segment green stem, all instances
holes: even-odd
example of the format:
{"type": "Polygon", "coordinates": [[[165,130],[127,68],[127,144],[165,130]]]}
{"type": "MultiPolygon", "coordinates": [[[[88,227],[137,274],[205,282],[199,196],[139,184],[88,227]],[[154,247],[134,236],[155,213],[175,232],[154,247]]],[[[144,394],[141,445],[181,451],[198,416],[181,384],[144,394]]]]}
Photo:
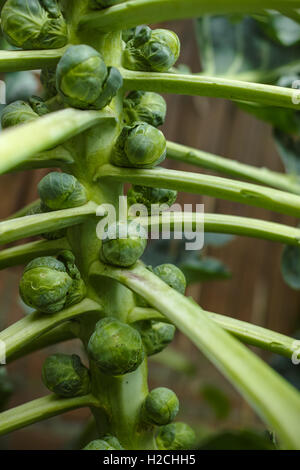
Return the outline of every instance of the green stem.
{"type": "Polygon", "coordinates": [[[167,144],[167,157],[174,160],[194,165],[215,171],[227,174],[234,177],[239,177],[289,192],[300,194],[300,182],[296,176],[283,174],[264,168],[259,168],[216,155],[172,142],[168,141],[167,144]]]}
{"type": "Polygon", "coordinates": [[[49,256],[56,255],[59,251],[71,249],[66,238],[62,238],[57,240],[43,240],[32,242],[22,245],[17,246],[0,251],[0,269],[4,269],[13,266],[27,264],[33,259],[37,257],[44,256],[49,256]]]}
{"type": "Polygon", "coordinates": [[[93,406],[94,407],[100,406],[95,397],[91,395],[87,395],[68,399],[66,398],[61,398],[55,395],[49,395],[42,398],[37,399],[30,402],[6,411],[0,414],[0,435],[6,434],[13,431],[17,430],[38,422],[64,413],[68,411],[80,408],[93,406]]]}
{"type": "Polygon", "coordinates": [[[141,217],[137,219],[144,227],[153,229],[155,231],[164,224],[164,229],[167,230],[170,224],[170,231],[174,230],[179,231],[180,226],[182,233],[191,229],[198,232],[203,228],[205,232],[214,233],[222,233],[259,238],[291,245],[300,245],[300,229],[280,224],[257,219],[235,216],[219,214],[200,213],[176,212],[171,213],[167,212],[160,216],[154,216],[150,218],[141,217]]]}
{"type": "MultiPolygon", "coordinates": [[[[218,325],[244,343],[255,346],[267,351],[291,358],[295,350],[295,339],[267,329],[242,321],[226,316],[206,311],[205,313],[218,325]]],[[[129,315],[129,322],[132,323],[143,320],[150,320],[168,321],[165,316],[156,310],[149,308],[143,308],[135,307],[129,315]]]]}
{"type": "Polygon", "coordinates": [[[65,228],[79,224],[87,220],[90,216],[95,214],[97,205],[91,201],[82,206],[74,208],[21,217],[4,221],[0,223],[0,244],[4,244],[24,238],[42,234],[43,233],[59,230],[65,228]]]}
{"type": "Polygon", "coordinates": [[[102,121],[114,119],[110,113],[106,111],[83,111],[70,108],[54,112],[39,118],[34,121],[8,129],[1,133],[0,140],[1,153],[0,160],[0,173],[4,173],[13,168],[37,153],[48,149],[67,140],[71,137],[89,128],[102,121]]]}
{"type": "MultiPolygon", "coordinates": [[[[143,296],[148,303],[168,317],[220,370],[240,392],[270,427],[277,433],[282,445],[286,449],[300,449],[300,424],[299,420],[300,406],[300,393],[284,380],[273,370],[238,341],[212,321],[203,310],[188,299],[172,289],[138,262],[132,269],[118,269],[107,266],[106,275],[118,281],[138,294],[143,296]]],[[[91,276],[97,276],[97,264],[91,268],[91,276]]]]}
{"type": "Polygon", "coordinates": [[[200,75],[177,74],[169,73],[143,72],[139,72],[122,69],[125,90],[140,90],[164,93],[211,97],[260,103],[260,104],[299,110],[300,104],[294,104],[295,90],[288,88],[264,84],[243,81],[220,77],[215,77],[200,75]]]}
{"type": "Polygon", "coordinates": [[[299,7],[299,0],[245,0],[241,1],[235,0],[132,0],[98,12],[94,11],[82,16],[79,23],[79,28],[89,30],[92,28],[102,32],[109,32],[124,29],[124,25],[129,28],[143,24],[148,24],[179,19],[196,18],[202,15],[207,14],[250,13],[260,12],[266,9],[293,8],[299,7]]]}
{"type": "Polygon", "coordinates": [[[118,181],[127,182],[134,184],[171,189],[210,196],[272,210],[281,213],[299,217],[300,213],[300,198],[299,196],[274,189],[224,178],[197,173],[179,171],[167,169],[159,167],[152,169],[140,169],[120,168],[108,164],[103,166],[99,169],[98,178],[110,177],[118,181]]]}
{"type": "Polygon", "coordinates": [[[9,168],[6,173],[9,173],[19,171],[36,169],[49,168],[57,168],[67,167],[75,162],[69,152],[61,146],[54,147],[54,149],[37,154],[29,158],[12,168],[9,168]]]}
{"type": "Polygon", "coordinates": [[[0,72],[11,72],[29,70],[35,70],[40,69],[46,67],[55,67],[58,61],[59,61],[65,50],[65,47],[60,49],[45,50],[31,51],[8,51],[0,50],[0,72]]]}
{"type": "Polygon", "coordinates": [[[102,306],[90,299],[86,298],[81,302],[53,315],[49,315],[39,312],[35,312],[28,315],[1,332],[0,333],[0,342],[4,342],[6,356],[6,360],[9,361],[11,355],[15,354],[18,350],[22,348],[38,337],[67,320],[69,320],[82,315],[95,312],[102,312],[102,306]]]}
{"type": "Polygon", "coordinates": [[[49,331],[39,337],[34,339],[29,343],[12,353],[9,358],[10,363],[20,358],[22,358],[32,353],[43,349],[47,347],[55,345],[59,343],[75,339],[79,336],[80,325],[75,321],[71,320],[65,322],[49,331]]]}

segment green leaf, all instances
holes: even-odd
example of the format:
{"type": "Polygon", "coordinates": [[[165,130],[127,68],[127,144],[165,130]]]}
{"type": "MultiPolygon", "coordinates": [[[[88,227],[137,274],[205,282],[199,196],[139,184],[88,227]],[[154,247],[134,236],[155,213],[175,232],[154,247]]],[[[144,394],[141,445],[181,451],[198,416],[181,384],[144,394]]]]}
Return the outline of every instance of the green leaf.
{"type": "Polygon", "coordinates": [[[277,42],[282,45],[290,47],[300,42],[300,24],[292,19],[282,15],[276,12],[269,12],[267,16],[261,17],[260,20],[262,28],[269,37],[277,42]]]}
{"type": "Polygon", "coordinates": [[[190,285],[194,283],[201,282],[217,280],[223,280],[228,279],[232,276],[230,272],[226,265],[219,260],[215,258],[211,257],[198,258],[194,257],[190,257],[190,259],[183,263],[179,266],[185,275],[187,281],[187,285],[190,285]]]}
{"type": "Polygon", "coordinates": [[[198,19],[196,25],[196,34],[204,73],[208,75],[234,76],[236,78],[262,82],[269,81],[274,82],[281,75],[280,71],[283,67],[294,70],[300,70],[299,50],[299,46],[294,46],[286,47],[271,40],[264,33],[259,23],[250,17],[205,16],[198,19]]]}
{"type": "Polygon", "coordinates": [[[199,448],[199,450],[276,450],[276,447],[270,438],[265,435],[253,431],[247,430],[242,431],[225,431],[208,438],[209,439],[205,440],[199,448]]]}
{"type": "Polygon", "coordinates": [[[291,288],[296,290],[300,290],[300,246],[286,246],[283,251],[281,263],[281,270],[283,277],[285,281],[291,288]]]}
{"type": "Polygon", "coordinates": [[[216,419],[220,420],[224,420],[229,416],[231,408],[230,402],[227,396],[220,387],[218,387],[213,384],[205,384],[200,388],[200,393],[202,398],[210,407],[214,412],[216,419]]]}

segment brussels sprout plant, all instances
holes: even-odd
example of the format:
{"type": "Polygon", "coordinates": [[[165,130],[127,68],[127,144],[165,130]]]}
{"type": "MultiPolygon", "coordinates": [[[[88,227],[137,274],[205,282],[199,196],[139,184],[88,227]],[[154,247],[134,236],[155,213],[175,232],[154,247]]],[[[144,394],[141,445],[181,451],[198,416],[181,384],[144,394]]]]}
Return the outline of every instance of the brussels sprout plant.
{"type": "MultiPolygon", "coordinates": [[[[175,202],[178,191],[202,194],[253,206],[296,217],[300,215],[300,180],[266,169],[246,165],[168,141],[160,129],[166,117],[166,103],[160,93],[179,94],[225,98],[261,112],[267,108],[273,117],[279,111],[294,117],[300,109],[294,90],[279,83],[281,68],[259,81],[239,77],[182,73],[175,66],[180,53],[179,36],[166,29],[151,29],[146,25],[184,18],[204,18],[208,15],[258,15],[267,23],[270,10],[299,23],[300,0],[209,0],[75,0],[5,0],[1,14],[1,31],[13,48],[0,52],[0,71],[41,70],[42,96],[9,104],[2,113],[0,174],[34,168],[59,168],[45,176],[38,185],[39,200],[0,224],[0,243],[4,245],[30,237],[45,237],[0,250],[0,269],[23,264],[24,268],[19,287],[21,299],[35,311],[0,332],[0,344],[4,344],[7,363],[50,345],[57,345],[58,352],[46,359],[41,373],[43,382],[51,394],[0,413],[0,436],[75,408],[89,407],[97,425],[98,435],[84,450],[174,450],[196,448],[195,431],[187,424],[176,420],[180,402],[174,392],[162,386],[149,392],[147,380],[148,357],[157,354],[172,342],[176,329],[186,335],[194,344],[227,378],[262,419],[267,429],[275,433],[281,449],[300,449],[300,397],[298,392],[243,343],[292,358],[295,351],[293,338],[247,323],[204,310],[185,294],[186,280],[179,268],[169,263],[151,267],[140,261],[147,244],[147,231],[160,227],[163,213],[175,202]],[[109,204],[118,210],[125,183],[133,184],[128,194],[129,209],[124,218],[108,224],[107,233],[115,231],[115,237],[99,238],[97,230],[99,221],[98,206],[109,204]],[[235,179],[163,168],[159,166],[165,159],[172,159],[225,173],[235,179]],[[139,219],[139,230],[130,231],[133,216],[130,208],[140,204],[146,206],[163,205],[154,221],[143,214],[139,219]],[[78,337],[86,355],[82,360],[76,355],[66,355],[59,352],[59,342],[78,337]]],[[[280,242],[291,247],[299,247],[300,229],[267,221],[221,214],[204,214],[204,231],[248,236],[280,242]]],[[[198,219],[197,213],[174,213],[170,221],[173,232],[179,222],[188,221],[194,228],[198,219]]],[[[293,74],[300,72],[298,61],[293,60],[293,74]]]]}

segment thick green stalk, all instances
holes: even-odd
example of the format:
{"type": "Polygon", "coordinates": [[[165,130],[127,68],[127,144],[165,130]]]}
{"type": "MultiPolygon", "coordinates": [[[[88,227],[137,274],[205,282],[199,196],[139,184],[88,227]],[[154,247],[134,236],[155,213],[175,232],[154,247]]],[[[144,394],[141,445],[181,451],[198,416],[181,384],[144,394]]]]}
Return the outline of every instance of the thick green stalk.
{"type": "Polygon", "coordinates": [[[199,173],[186,172],[162,168],[160,167],[152,169],[139,169],[121,168],[107,164],[100,168],[98,174],[99,179],[106,178],[112,178],[118,181],[127,182],[134,184],[171,189],[210,196],[254,206],[272,210],[278,212],[299,217],[300,213],[300,196],[288,193],[274,189],[220,177],[207,175],[199,173]]]}
{"type": "Polygon", "coordinates": [[[125,24],[127,29],[142,24],[148,24],[179,19],[194,18],[206,14],[251,13],[260,12],[266,9],[293,8],[299,8],[299,0],[245,0],[241,1],[237,0],[132,0],[98,12],[94,11],[82,16],[79,22],[79,28],[88,29],[94,28],[102,32],[109,32],[123,29],[125,24]]]}
{"type": "Polygon", "coordinates": [[[57,240],[43,240],[32,242],[22,245],[20,245],[0,251],[0,269],[4,269],[13,266],[19,265],[26,264],[36,257],[45,256],[49,256],[56,255],[59,251],[64,250],[70,249],[70,246],[66,238],[62,238],[57,240]]]}
{"type": "Polygon", "coordinates": [[[234,177],[239,177],[279,189],[297,194],[300,194],[300,182],[297,176],[283,174],[264,168],[255,167],[251,165],[244,164],[237,161],[226,158],[169,141],[167,144],[167,157],[174,160],[195,165],[200,167],[227,174],[234,177]]]}
{"type": "Polygon", "coordinates": [[[8,129],[1,133],[0,140],[1,155],[0,158],[0,173],[4,173],[13,168],[37,153],[48,149],[65,141],[75,135],[82,132],[100,122],[114,119],[109,111],[83,111],[70,108],[48,114],[33,121],[8,129]]]}
{"type": "MultiPolygon", "coordinates": [[[[203,310],[188,299],[172,289],[146,268],[141,263],[137,263],[132,269],[118,269],[107,266],[106,275],[117,280],[138,294],[143,296],[148,303],[168,317],[219,369],[239,391],[278,436],[281,442],[282,447],[286,449],[300,449],[300,424],[299,420],[300,406],[300,393],[295,389],[259,358],[238,341],[212,321],[203,310]]],[[[97,264],[91,268],[91,276],[97,277],[97,264]]]]}
{"type": "Polygon", "coordinates": [[[87,395],[73,398],[61,398],[53,394],[37,399],[6,411],[0,414],[0,435],[6,434],[46,419],[59,415],[68,411],[84,407],[88,407],[92,406],[97,407],[99,404],[95,397],[91,395],[87,395]]]}
{"type": "Polygon", "coordinates": [[[4,221],[0,223],[0,244],[4,244],[24,238],[42,234],[42,233],[54,231],[58,230],[79,224],[87,220],[90,216],[95,214],[97,205],[92,200],[83,206],[73,208],[39,214],[21,217],[4,221]]]}
{"type": "Polygon", "coordinates": [[[300,110],[300,103],[296,104],[295,95],[295,90],[288,88],[264,84],[243,81],[220,77],[215,77],[200,75],[177,74],[169,73],[139,72],[122,69],[125,90],[140,90],[164,93],[211,97],[259,103],[260,104],[293,109],[300,110]]]}
{"type": "MultiPolygon", "coordinates": [[[[287,357],[288,357],[290,360],[295,350],[295,339],[253,324],[222,315],[206,311],[205,313],[218,325],[244,343],[255,346],[267,351],[287,357]]],[[[136,307],[130,312],[129,321],[131,323],[138,321],[152,319],[150,320],[168,321],[168,319],[158,311],[151,308],[144,308],[136,307]]]]}
{"type": "Polygon", "coordinates": [[[12,353],[9,358],[9,363],[37,351],[41,350],[47,347],[55,345],[59,343],[75,339],[79,336],[80,332],[80,324],[75,320],[69,320],[55,327],[49,331],[43,334],[39,337],[35,338],[29,343],[12,353]]]}
{"type": "Polygon", "coordinates": [[[204,230],[204,232],[215,233],[222,233],[252,237],[278,242],[290,245],[300,245],[300,229],[280,224],[257,219],[235,216],[219,214],[179,212],[167,212],[160,216],[155,216],[146,218],[141,216],[138,220],[144,227],[153,229],[154,232],[164,224],[164,230],[167,230],[170,224],[170,231],[174,230],[178,231],[181,226],[182,233],[191,229],[194,231],[204,230]]]}
{"type": "Polygon", "coordinates": [[[1,50],[0,53],[0,72],[11,72],[29,70],[35,70],[40,69],[44,67],[48,67],[55,66],[65,51],[65,47],[60,49],[45,50],[29,51],[18,50],[10,51],[12,50],[7,51],[1,50]]]}
{"type": "Polygon", "coordinates": [[[87,315],[94,312],[99,313],[102,311],[102,307],[99,303],[87,298],[80,302],[56,314],[50,315],[39,312],[35,312],[28,315],[4,330],[0,334],[0,342],[4,342],[6,356],[6,360],[9,361],[11,355],[14,355],[20,349],[27,345],[38,337],[67,320],[69,320],[82,315],[87,315]]]}

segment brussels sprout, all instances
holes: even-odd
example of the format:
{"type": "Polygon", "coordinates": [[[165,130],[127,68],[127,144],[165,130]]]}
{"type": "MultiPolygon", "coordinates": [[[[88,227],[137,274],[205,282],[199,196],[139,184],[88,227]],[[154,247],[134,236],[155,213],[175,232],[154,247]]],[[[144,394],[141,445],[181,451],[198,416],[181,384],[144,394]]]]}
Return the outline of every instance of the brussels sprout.
{"type": "Polygon", "coordinates": [[[124,450],[117,438],[113,436],[108,435],[101,438],[103,439],[98,439],[90,442],[83,450],[124,450]]]}
{"type": "Polygon", "coordinates": [[[152,31],[148,26],[140,26],[136,28],[134,36],[126,44],[123,57],[123,64],[127,69],[134,70],[165,72],[169,70],[174,65],[178,58],[180,53],[180,42],[177,35],[171,31],[163,29],[157,29],[152,31]]]}
{"type": "Polygon", "coordinates": [[[1,24],[4,35],[9,42],[15,46],[25,49],[50,49],[59,48],[65,46],[68,40],[67,27],[66,23],[60,11],[56,0],[7,0],[1,12],[1,24]]]}
{"type": "Polygon", "coordinates": [[[124,42],[128,42],[130,40],[134,37],[136,28],[134,27],[122,31],[122,39],[124,42]]]}
{"type": "Polygon", "coordinates": [[[138,330],[141,336],[147,356],[151,356],[160,352],[171,343],[174,337],[175,331],[175,326],[167,323],[150,320],[144,320],[133,323],[132,326],[138,330]]]}
{"type": "Polygon", "coordinates": [[[147,396],[144,402],[142,410],[143,418],[145,421],[158,426],[166,425],[172,422],[176,416],[179,410],[179,401],[175,393],[169,389],[164,387],[160,387],[151,391],[147,396]]]}
{"type": "Polygon", "coordinates": [[[90,339],[88,345],[88,351],[90,356],[96,363],[99,369],[105,374],[114,376],[123,375],[137,369],[144,359],[144,353],[142,340],[140,335],[137,330],[126,324],[112,317],[107,317],[97,322],[95,330],[90,339]]]}
{"type": "Polygon", "coordinates": [[[185,293],[186,285],[186,280],[184,275],[182,271],[176,266],[172,264],[163,264],[154,268],[153,271],[158,277],[171,287],[183,295],[185,293]]]}
{"type": "Polygon", "coordinates": [[[103,108],[110,103],[111,99],[115,96],[122,85],[122,77],[118,69],[113,67],[107,68],[104,62],[101,54],[91,47],[86,45],[78,45],[74,46],[70,46],[60,60],[57,67],[56,76],[56,86],[65,103],[76,108],[85,109],[94,109],[98,110],[103,108]]]}
{"type": "Polygon", "coordinates": [[[142,255],[147,245],[146,234],[142,228],[140,231],[135,230],[134,233],[127,224],[120,223],[109,225],[107,235],[109,236],[102,241],[102,245],[100,253],[100,258],[104,263],[116,266],[127,267],[132,266],[142,255]]]}
{"type": "Polygon", "coordinates": [[[32,121],[43,115],[48,113],[49,109],[41,98],[34,96],[30,98],[28,103],[24,101],[19,100],[9,104],[4,109],[2,113],[1,120],[1,124],[3,129],[21,124],[32,121]]]}
{"type": "Polygon", "coordinates": [[[23,275],[21,279],[19,288],[21,297],[24,302],[31,307],[45,313],[53,313],[58,312],[64,308],[79,302],[83,299],[86,293],[85,285],[78,274],[74,272],[76,267],[71,269],[61,261],[53,257],[48,256],[34,259],[25,268],[23,275]]]}
{"type": "Polygon", "coordinates": [[[85,395],[89,393],[91,388],[89,371],[81,362],[80,357],[74,354],[70,355],[62,354],[58,353],[50,356],[45,360],[42,371],[42,379],[45,386],[51,391],[59,396],[67,398],[85,395]]]}
{"type": "Polygon", "coordinates": [[[124,101],[124,105],[125,121],[129,124],[136,121],[142,121],[154,126],[155,127],[161,126],[165,122],[167,107],[166,102],[162,96],[156,93],[152,92],[134,91],[129,93],[124,101]]]}
{"type": "Polygon", "coordinates": [[[151,205],[160,205],[164,204],[170,207],[176,201],[177,195],[177,191],[167,189],[159,188],[152,188],[143,186],[133,185],[129,190],[127,194],[127,198],[129,206],[136,204],[143,204],[147,209],[150,214],[151,210],[151,205]]]}
{"type": "Polygon", "coordinates": [[[175,422],[162,427],[159,431],[156,440],[159,450],[187,450],[191,449],[195,442],[196,437],[194,432],[192,428],[188,425],[182,422],[175,422]]]}
{"type": "Polygon", "coordinates": [[[86,203],[88,199],[87,198],[86,190],[73,175],[59,172],[51,172],[44,177],[38,184],[38,192],[43,204],[51,210],[57,210],[70,208],[80,206],[86,203]]]}
{"type": "Polygon", "coordinates": [[[166,158],[166,141],[163,133],[154,127],[146,123],[138,122],[130,126],[125,126],[118,138],[113,151],[112,158],[112,163],[117,166],[125,167],[144,168],[152,168],[160,164],[166,158]]]}
{"type": "Polygon", "coordinates": [[[4,129],[27,122],[33,121],[39,117],[37,113],[33,110],[29,103],[20,100],[14,102],[10,104],[5,107],[2,113],[1,120],[1,125],[3,129],[4,129]]]}

